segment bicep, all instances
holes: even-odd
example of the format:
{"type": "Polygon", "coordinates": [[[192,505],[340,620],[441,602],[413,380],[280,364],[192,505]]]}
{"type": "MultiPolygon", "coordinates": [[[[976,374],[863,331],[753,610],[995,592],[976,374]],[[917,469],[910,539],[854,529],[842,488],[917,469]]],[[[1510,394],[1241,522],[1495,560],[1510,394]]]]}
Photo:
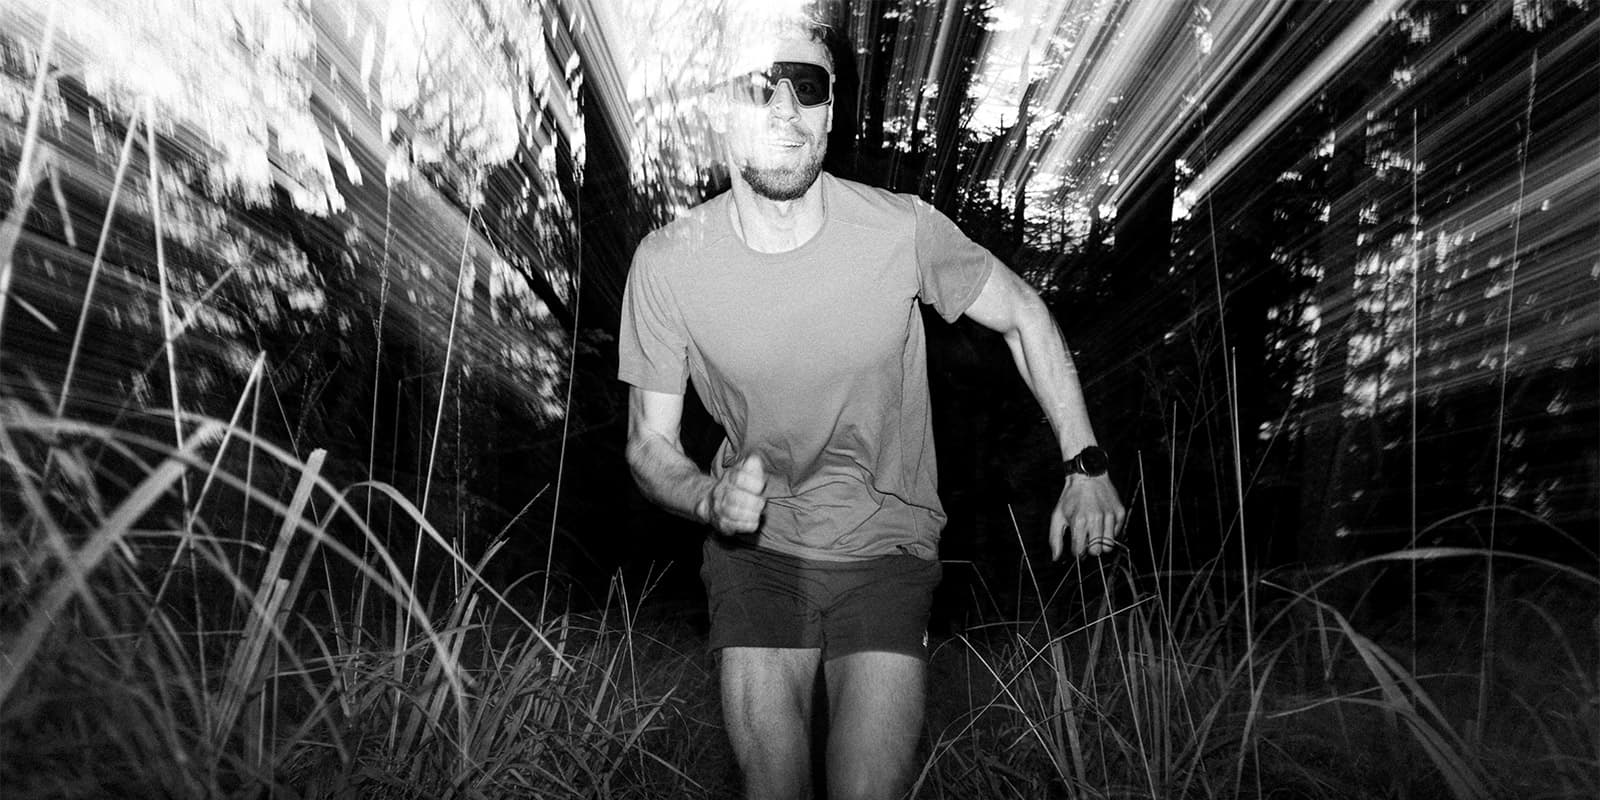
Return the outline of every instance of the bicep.
{"type": "Polygon", "coordinates": [[[1008,335],[1019,330],[1031,314],[1043,310],[1043,305],[1036,291],[1012,270],[1001,264],[996,264],[990,272],[985,284],[964,315],[987,328],[1008,335]]]}

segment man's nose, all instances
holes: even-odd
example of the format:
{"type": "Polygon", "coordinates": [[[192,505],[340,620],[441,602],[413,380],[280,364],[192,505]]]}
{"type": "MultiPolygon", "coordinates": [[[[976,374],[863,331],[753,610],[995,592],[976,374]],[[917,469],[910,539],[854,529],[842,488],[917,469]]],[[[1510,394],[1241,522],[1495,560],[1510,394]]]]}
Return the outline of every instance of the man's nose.
{"type": "Polygon", "coordinates": [[[773,94],[769,106],[769,110],[773,115],[788,118],[798,116],[800,110],[800,106],[794,92],[792,83],[786,79],[780,81],[773,90],[773,94]]]}

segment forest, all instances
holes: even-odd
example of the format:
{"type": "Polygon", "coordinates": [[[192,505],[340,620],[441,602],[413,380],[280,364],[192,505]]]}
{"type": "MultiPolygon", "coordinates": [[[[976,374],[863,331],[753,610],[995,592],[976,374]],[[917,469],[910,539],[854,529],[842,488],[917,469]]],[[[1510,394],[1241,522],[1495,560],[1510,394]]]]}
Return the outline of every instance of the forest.
{"type": "MultiPolygon", "coordinates": [[[[227,0],[0,0],[0,777],[4,797],[733,797],[739,787],[720,716],[698,559],[707,530],[655,507],[636,488],[625,459],[628,387],[617,379],[617,331],[631,256],[643,236],[727,187],[707,97],[772,14],[804,10],[829,24],[836,74],[828,172],[927,200],[1041,292],[1068,341],[1130,518],[1115,556],[1051,562],[1044,530],[1064,474],[1050,429],[998,335],[925,312],[944,528],[916,797],[1600,797],[1600,7],[1592,0],[227,0]]],[[[724,433],[691,396],[683,443],[704,466],[724,433]]]]}

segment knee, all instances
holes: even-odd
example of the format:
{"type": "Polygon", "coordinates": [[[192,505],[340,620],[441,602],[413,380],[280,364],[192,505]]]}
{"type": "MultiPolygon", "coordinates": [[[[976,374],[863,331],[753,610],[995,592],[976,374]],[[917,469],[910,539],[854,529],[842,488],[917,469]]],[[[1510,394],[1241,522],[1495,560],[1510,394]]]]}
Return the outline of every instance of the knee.
{"type": "Polygon", "coordinates": [[[909,791],[916,762],[917,737],[905,732],[879,731],[871,738],[831,735],[828,748],[827,779],[829,800],[901,800],[909,791]]]}
{"type": "Polygon", "coordinates": [[[808,773],[792,773],[786,769],[777,774],[762,771],[753,766],[744,770],[745,797],[749,800],[807,800],[812,796],[811,785],[808,773]]]}
{"type": "Polygon", "coordinates": [[[909,788],[905,771],[881,765],[860,764],[840,769],[830,766],[827,782],[829,800],[902,800],[909,788]]]}

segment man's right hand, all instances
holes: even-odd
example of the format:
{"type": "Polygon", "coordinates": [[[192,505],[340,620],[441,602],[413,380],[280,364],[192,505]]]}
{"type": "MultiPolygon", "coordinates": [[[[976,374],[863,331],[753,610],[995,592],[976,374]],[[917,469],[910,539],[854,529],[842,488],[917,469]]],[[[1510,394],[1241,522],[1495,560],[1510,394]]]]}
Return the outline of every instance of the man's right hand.
{"type": "Polygon", "coordinates": [[[757,454],[750,454],[736,467],[723,473],[717,480],[701,504],[704,509],[700,516],[718,532],[724,534],[750,533],[757,530],[765,504],[765,499],[762,494],[767,478],[761,457],[757,454]]]}

